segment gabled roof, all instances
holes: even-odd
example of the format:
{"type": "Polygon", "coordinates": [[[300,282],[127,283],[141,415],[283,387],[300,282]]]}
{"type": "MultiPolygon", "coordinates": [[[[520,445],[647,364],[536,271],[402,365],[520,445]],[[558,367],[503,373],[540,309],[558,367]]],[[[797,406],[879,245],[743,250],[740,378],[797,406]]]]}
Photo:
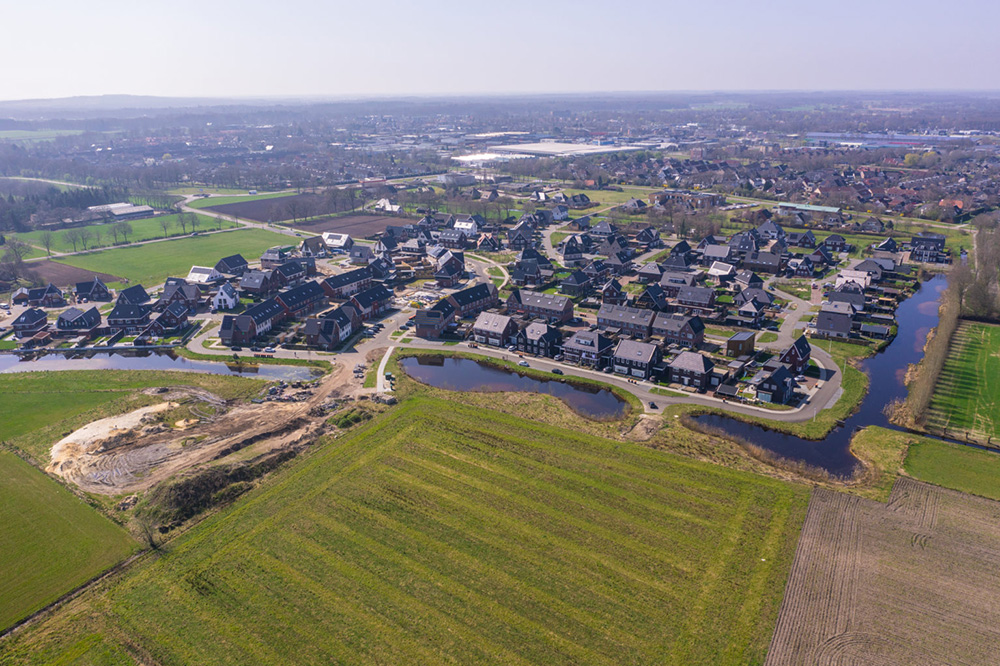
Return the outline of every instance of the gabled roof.
{"type": "Polygon", "coordinates": [[[561,285],[580,286],[588,283],[590,280],[589,276],[581,270],[577,270],[569,276],[561,281],[561,285]]]}
{"type": "Polygon", "coordinates": [[[335,289],[359,282],[363,280],[372,278],[372,272],[369,266],[365,266],[340,274],[328,277],[324,281],[329,287],[335,289]]]}
{"type": "Polygon", "coordinates": [[[215,268],[221,272],[231,274],[235,272],[235,269],[245,269],[247,265],[247,261],[239,254],[235,254],[223,258],[218,261],[215,268]]]}
{"type": "Polygon", "coordinates": [[[658,351],[658,347],[653,344],[626,339],[620,339],[615,349],[614,354],[615,359],[623,359],[646,364],[652,363],[658,351]]]}
{"type": "Polygon", "coordinates": [[[32,308],[21,313],[13,322],[14,325],[27,325],[34,324],[40,321],[47,319],[47,315],[42,309],[32,308]]]}
{"type": "Polygon", "coordinates": [[[269,298],[245,311],[244,315],[249,316],[257,325],[273,319],[284,313],[282,306],[273,298],[269,298]]]}
{"type": "Polygon", "coordinates": [[[277,294],[276,299],[285,305],[289,310],[294,310],[308,303],[323,299],[325,297],[325,293],[320,284],[314,281],[309,281],[302,284],[277,294]]]}
{"type": "Polygon", "coordinates": [[[674,369],[687,371],[702,374],[711,372],[714,367],[714,363],[705,356],[699,353],[688,351],[682,351],[674,360],[669,363],[669,366],[674,369]]]}
{"type": "Polygon", "coordinates": [[[150,310],[148,306],[141,304],[124,303],[119,300],[112,311],[108,315],[108,321],[112,320],[125,319],[129,320],[136,319],[141,319],[149,314],[150,310]]]}
{"type": "Polygon", "coordinates": [[[119,291],[117,299],[119,303],[123,302],[137,304],[147,303],[150,299],[149,295],[141,284],[137,284],[119,291]]]}
{"type": "Polygon", "coordinates": [[[800,335],[792,344],[789,348],[785,350],[780,358],[785,358],[788,353],[793,349],[795,349],[800,359],[810,358],[811,350],[811,346],[804,335],[800,335]]]}
{"type": "Polygon", "coordinates": [[[460,291],[453,293],[452,297],[459,306],[462,307],[490,298],[496,294],[496,287],[491,283],[479,283],[460,291]]]}
{"type": "Polygon", "coordinates": [[[371,288],[365,290],[353,296],[352,300],[358,304],[363,310],[371,307],[381,301],[385,301],[392,298],[393,292],[383,285],[379,284],[371,288]]]}
{"type": "Polygon", "coordinates": [[[510,316],[487,312],[481,312],[478,316],[473,328],[477,330],[485,330],[499,333],[504,331],[511,325],[512,319],[510,316]]]}
{"type": "Polygon", "coordinates": [[[264,284],[271,279],[273,272],[269,270],[265,271],[253,270],[243,275],[240,281],[240,287],[243,289],[259,289],[263,288],[264,284]]]}

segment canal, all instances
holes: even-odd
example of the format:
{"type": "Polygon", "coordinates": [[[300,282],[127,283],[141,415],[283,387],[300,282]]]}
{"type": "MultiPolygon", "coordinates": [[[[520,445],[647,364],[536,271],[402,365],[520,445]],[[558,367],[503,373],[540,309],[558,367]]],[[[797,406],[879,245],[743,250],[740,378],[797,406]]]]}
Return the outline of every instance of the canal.
{"type": "MultiPolygon", "coordinates": [[[[746,423],[729,417],[716,415],[703,415],[696,417],[697,422],[750,442],[782,457],[824,469],[834,476],[849,477],[860,462],[850,453],[849,444],[856,429],[868,426],[892,427],[883,411],[887,404],[906,397],[904,379],[908,366],[921,360],[928,335],[937,324],[940,295],[946,286],[946,277],[938,275],[922,284],[918,292],[901,303],[896,313],[898,329],[895,339],[881,352],[863,361],[860,367],[869,375],[869,390],[856,413],[829,433],[825,439],[816,441],[803,439],[746,423]]],[[[822,349],[824,341],[812,340],[813,345],[822,349]]]]}

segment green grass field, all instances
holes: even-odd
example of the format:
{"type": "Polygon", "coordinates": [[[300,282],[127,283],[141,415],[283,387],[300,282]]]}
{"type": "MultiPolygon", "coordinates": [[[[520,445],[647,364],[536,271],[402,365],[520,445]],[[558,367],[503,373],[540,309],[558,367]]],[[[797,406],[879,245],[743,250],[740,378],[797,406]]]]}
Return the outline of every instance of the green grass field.
{"type": "Polygon", "coordinates": [[[911,445],[904,466],[905,471],[912,476],[923,481],[1000,501],[1000,457],[997,453],[939,441],[922,438],[911,445]]]}
{"type": "Polygon", "coordinates": [[[733,664],[761,663],[767,649],[806,508],[808,488],[718,467],[631,444],[599,439],[455,403],[416,396],[348,436],[332,440],[225,511],[210,517],[170,543],[161,555],[4,645],[11,663],[120,663],[124,650],[155,663],[274,664],[284,663],[733,664]]]}
{"type": "Polygon", "coordinates": [[[0,141],[50,141],[63,136],[74,136],[82,134],[84,130],[66,129],[43,129],[41,130],[0,130],[0,141]]]}
{"type": "Polygon", "coordinates": [[[244,195],[248,194],[248,190],[244,189],[228,188],[223,188],[206,185],[201,186],[195,185],[189,185],[185,186],[177,187],[167,190],[168,194],[183,196],[205,193],[219,195],[244,195]]]}
{"type": "Polygon", "coordinates": [[[141,283],[148,287],[160,284],[169,276],[186,276],[192,265],[213,265],[224,256],[239,253],[250,261],[256,260],[264,250],[273,246],[287,246],[295,243],[295,239],[288,236],[258,229],[245,229],[225,233],[185,238],[137,246],[101,250],[91,253],[60,258],[59,262],[92,271],[104,272],[127,278],[131,284],[141,283]]]}
{"type": "Polygon", "coordinates": [[[119,562],[135,549],[136,544],[127,533],[44,474],[10,452],[0,450],[0,552],[0,628],[6,628],[119,562]]]}
{"type": "MultiPolygon", "coordinates": [[[[198,226],[194,229],[188,224],[186,232],[179,225],[177,215],[166,215],[166,216],[129,221],[133,232],[128,234],[128,243],[188,234],[195,230],[199,231],[214,231],[220,228],[216,219],[203,215],[198,215],[198,226]],[[169,229],[164,233],[161,221],[166,221],[169,229]]],[[[88,248],[113,246],[114,239],[110,232],[110,224],[96,224],[79,228],[88,230],[93,236],[100,232],[100,240],[93,237],[88,243],[88,248]]],[[[67,229],[53,231],[52,252],[75,252],[73,245],[66,239],[67,229]]],[[[32,232],[16,234],[16,237],[42,250],[35,252],[32,256],[45,256],[41,230],[32,232]]],[[[222,222],[222,229],[239,228],[239,224],[231,222],[222,222]]],[[[76,251],[84,250],[82,244],[77,244],[76,251]]],[[[124,243],[124,238],[119,236],[119,243],[124,243]]]]}
{"type": "Polygon", "coordinates": [[[228,399],[243,399],[255,396],[264,385],[263,381],[230,376],[180,372],[97,370],[37,372],[0,375],[0,439],[24,450],[44,465],[49,459],[49,448],[62,437],[92,420],[155,402],[152,396],[135,395],[137,389],[172,385],[199,386],[228,399]]]}
{"type": "Polygon", "coordinates": [[[952,436],[960,436],[967,432],[983,439],[1000,436],[1000,327],[964,321],[959,326],[952,339],[948,357],[939,377],[930,406],[927,423],[932,430],[942,431],[947,429],[952,436]]]}
{"type": "Polygon", "coordinates": [[[294,196],[296,192],[275,192],[255,195],[237,196],[225,196],[201,198],[193,201],[188,205],[193,208],[205,208],[243,202],[276,198],[294,196]]]}

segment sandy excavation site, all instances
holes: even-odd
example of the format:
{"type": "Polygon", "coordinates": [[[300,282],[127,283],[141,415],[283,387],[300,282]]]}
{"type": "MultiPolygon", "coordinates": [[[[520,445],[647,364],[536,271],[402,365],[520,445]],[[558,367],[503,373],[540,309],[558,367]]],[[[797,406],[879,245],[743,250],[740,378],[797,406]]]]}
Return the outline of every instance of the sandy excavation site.
{"type": "Polygon", "coordinates": [[[317,384],[289,390],[288,395],[296,401],[230,404],[207,391],[190,387],[175,387],[145,391],[165,402],[120,415],[95,421],[75,431],[58,442],[51,448],[51,461],[46,470],[75,484],[84,491],[110,495],[142,491],[180,472],[221,460],[241,450],[243,456],[264,454],[312,441],[323,429],[326,415],[332,405],[356,392],[342,376],[347,373],[336,371],[317,384]],[[173,419],[181,411],[184,418],[173,419]]]}

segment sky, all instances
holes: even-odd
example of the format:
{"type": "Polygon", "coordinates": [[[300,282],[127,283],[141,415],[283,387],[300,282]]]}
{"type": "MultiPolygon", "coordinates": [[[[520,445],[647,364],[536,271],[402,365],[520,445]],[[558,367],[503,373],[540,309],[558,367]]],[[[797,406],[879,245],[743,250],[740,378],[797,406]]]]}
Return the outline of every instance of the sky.
{"type": "Polygon", "coordinates": [[[358,2],[305,0],[173,0],[164,3],[147,0],[0,0],[0,15],[6,28],[0,43],[0,100],[11,100],[109,94],[127,94],[184,97],[366,97],[446,94],[738,90],[1000,90],[1000,42],[994,33],[1000,22],[1000,3],[990,0],[845,0],[814,2],[783,0],[684,0],[503,0],[491,3],[443,0],[358,2]]]}

